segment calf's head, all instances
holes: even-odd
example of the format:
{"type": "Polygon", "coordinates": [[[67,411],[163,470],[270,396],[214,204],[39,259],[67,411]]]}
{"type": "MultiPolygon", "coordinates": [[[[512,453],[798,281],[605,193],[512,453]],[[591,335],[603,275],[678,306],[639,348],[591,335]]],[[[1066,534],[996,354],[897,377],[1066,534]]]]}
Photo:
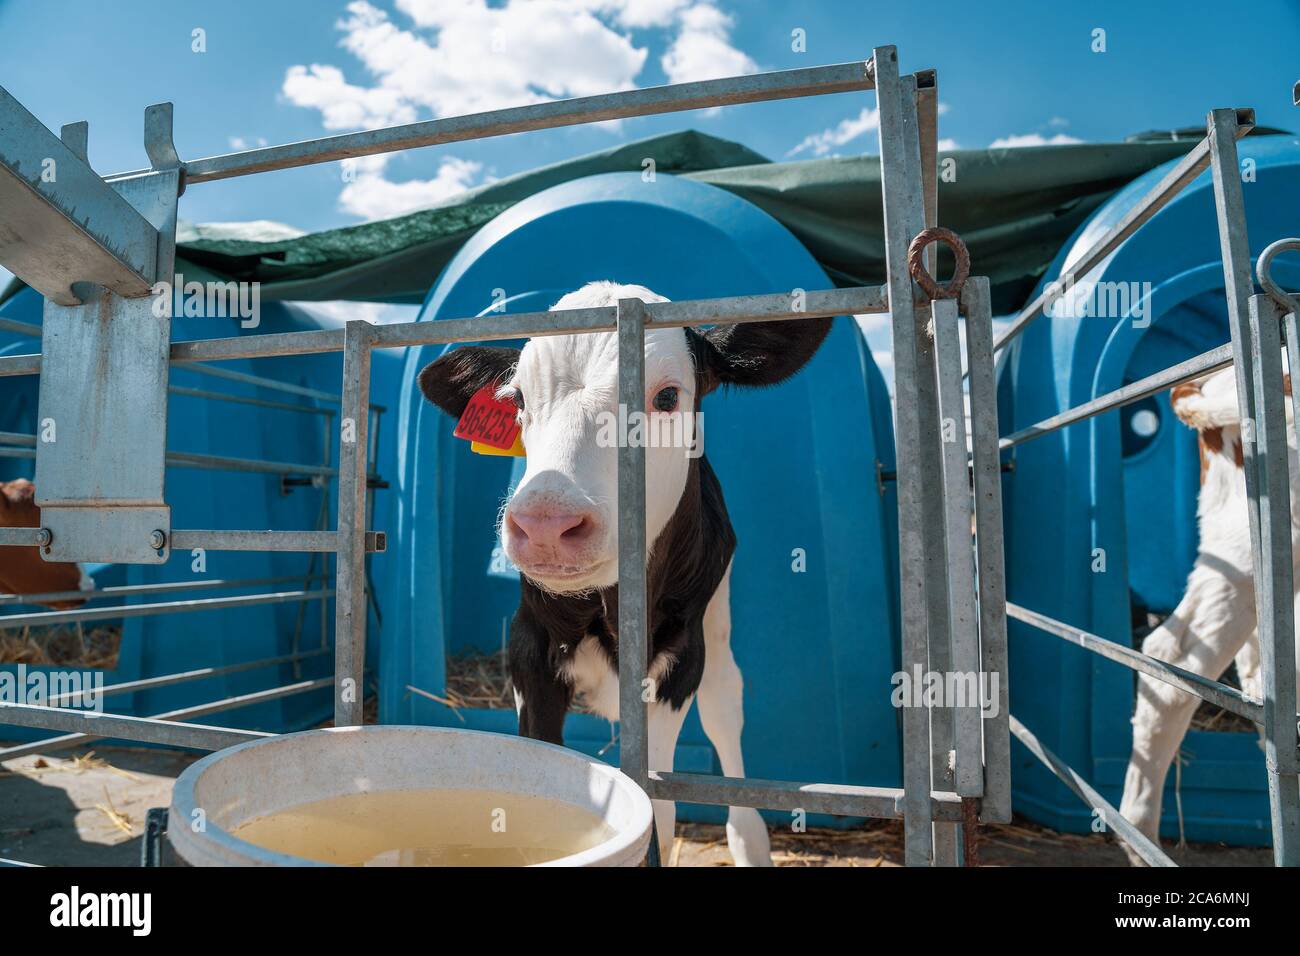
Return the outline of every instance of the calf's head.
{"type": "MultiPolygon", "coordinates": [[[[28,594],[84,590],[93,588],[93,581],[76,562],[44,562],[37,547],[0,547],[0,592],[28,594]]],[[[35,503],[34,486],[28,479],[18,479],[0,483],[0,527],[41,527],[40,510],[35,503]]],[[[80,606],[84,602],[77,600],[45,602],[48,606],[61,609],[80,606]]]]}
{"type": "MultiPolygon", "coordinates": [[[[454,349],[423,369],[418,380],[425,398],[458,419],[475,392],[488,385],[517,406],[527,458],[525,474],[501,513],[499,535],[507,556],[531,580],[549,592],[574,593],[611,586],[617,582],[617,448],[622,441],[640,440],[647,445],[647,540],[652,546],[680,504],[693,460],[701,453],[698,410],[703,396],[721,385],[761,386],[775,384],[795,373],[812,357],[829,329],[829,320],[816,319],[717,327],[701,332],[676,328],[648,329],[645,336],[645,392],[641,409],[618,409],[617,337],[613,332],[531,338],[522,350],[471,345],[454,349]]],[[[668,301],[645,288],[597,281],[561,298],[552,308],[559,310],[616,305],[619,299],[639,299],[647,303],[668,301]]]]}

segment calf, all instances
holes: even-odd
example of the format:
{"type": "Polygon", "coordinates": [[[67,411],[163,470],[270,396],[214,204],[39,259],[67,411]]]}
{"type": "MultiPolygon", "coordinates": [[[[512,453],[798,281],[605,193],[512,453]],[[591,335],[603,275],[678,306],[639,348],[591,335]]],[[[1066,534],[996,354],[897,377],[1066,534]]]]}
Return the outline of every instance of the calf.
{"type": "MultiPolygon", "coordinates": [[[[1150,656],[1217,680],[1235,658],[1243,693],[1260,699],[1259,657],[1252,552],[1243,466],[1241,430],[1234,369],[1229,368],[1172,389],[1171,404],[1178,418],[1198,432],[1201,457],[1201,488],[1198,501],[1199,551],[1182,599],[1171,615],[1143,641],[1142,650],[1150,656]]],[[[1163,790],[1169,766],[1176,755],[1200,699],[1154,678],[1139,674],[1137,701],[1133,722],[1133,751],[1126,775],[1120,812],[1153,840],[1157,840],[1163,790]]],[[[1290,480],[1293,503],[1300,499],[1300,476],[1292,469],[1290,480]]],[[[1292,505],[1292,550],[1294,563],[1300,531],[1292,505]]],[[[1294,456],[1294,429],[1288,426],[1289,460],[1294,456]]],[[[1139,865],[1142,861],[1126,846],[1131,861],[1139,865]]],[[[1283,385],[1290,395],[1289,375],[1283,385]]],[[[1291,418],[1290,402],[1286,402],[1287,417],[1291,418]]]]}
{"type": "MultiPolygon", "coordinates": [[[[521,600],[510,629],[509,662],[522,735],[561,744],[565,714],[574,702],[612,721],[618,718],[617,446],[599,438],[601,421],[618,414],[617,336],[611,332],[533,338],[521,350],[480,346],[455,348],[422,370],[418,383],[429,401],[458,418],[472,395],[488,384],[516,405],[527,455],[525,474],[500,516],[499,533],[504,550],[521,572],[521,600]]],[[[654,695],[647,710],[650,769],[671,771],[676,738],[692,701],[698,699],[701,721],[727,776],[742,776],[742,678],[730,648],[729,580],[736,541],[718,480],[702,452],[695,414],[704,395],[723,385],[760,386],[777,384],[804,367],[827,335],[829,319],[719,326],[709,330],[651,329],[645,333],[645,409],[652,427],[669,415],[680,414],[687,447],[647,447],[647,571],[650,630],[648,671],[654,695]]],[[[771,865],[768,832],[756,809],[731,807],[727,827],[729,850],[738,865],[771,865]]],[[[644,288],[597,281],[558,300],[553,309],[613,306],[621,299],[667,301],[644,288]]],[[[654,801],[661,852],[666,854],[674,835],[674,804],[654,801]]]]}
{"type": "MultiPolygon", "coordinates": [[[[94,582],[77,563],[45,562],[36,547],[24,548],[0,545],[0,593],[30,594],[87,590],[93,588],[94,582]]],[[[35,505],[34,485],[24,478],[0,483],[0,527],[40,527],[40,509],[35,505]]],[[[61,609],[77,607],[84,603],[81,599],[43,602],[49,607],[61,609]]]]}

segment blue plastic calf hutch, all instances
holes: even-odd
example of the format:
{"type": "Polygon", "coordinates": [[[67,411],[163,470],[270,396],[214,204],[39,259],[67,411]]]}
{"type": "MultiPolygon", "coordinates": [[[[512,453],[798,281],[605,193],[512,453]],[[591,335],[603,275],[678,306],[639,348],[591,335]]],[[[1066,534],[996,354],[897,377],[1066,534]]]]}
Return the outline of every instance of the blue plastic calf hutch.
{"type": "MultiPolygon", "coordinates": [[[[1137,645],[1133,623],[1169,613],[1181,598],[1197,548],[1198,447],[1195,434],[1172,415],[1167,392],[1026,443],[1015,449],[1015,471],[1004,479],[1009,600],[1125,645],[1137,645]]],[[[1103,286],[1087,311],[1088,294],[1030,325],[1000,370],[1001,425],[1004,435],[1229,341],[1223,274],[1211,179],[1208,170],[1109,257],[1087,280],[1121,285],[1103,286]],[[1096,309],[1104,298],[1124,303],[1119,309],[1096,309]]],[[[1057,754],[1087,777],[1107,799],[1118,803],[1131,745],[1134,675],[1130,670],[1012,621],[1010,687],[1012,711],[1057,754]]],[[[1270,840],[1263,759],[1255,733],[1191,730],[1184,742],[1181,771],[1170,770],[1161,833],[1177,838],[1179,825],[1174,789],[1180,785],[1183,828],[1187,839],[1263,845],[1270,840]]],[[[1295,233],[1300,222],[1300,141],[1291,135],[1250,136],[1239,142],[1252,260],[1269,242],[1295,233]]],[[[1090,812],[1018,744],[1013,767],[1015,809],[1054,828],[1082,832],[1093,823],[1090,812]]],[[[1150,171],[1117,194],[1067,243],[1044,279],[1049,282],[1130,209],[1135,200],[1168,171],[1170,164],[1150,171]]],[[[1281,256],[1274,275],[1291,288],[1300,287],[1300,267],[1281,256]]]]}
{"type": "MultiPolygon", "coordinates": [[[[337,403],[201,373],[179,364],[172,367],[168,450],[316,466],[337,464],[337,403]],[[275,403],[276,407],[204,397],[195,391],[275,403]]],[[[333,641],[333,601],[318,600],[119,619],[122,635],[117,668],[104,674],[106,684],[311,651],[333,641]]],[[[284,485],[279,474],[169,466],[165,479],[175,529],[326,529],[334,527],[333,486],[313,487],[307,474],[295,475],[284,485]]],[[[146,584],[203,579],[242,580],[283,577],[277,583],[230,589],[168,592],[97,601],[93,606],[177,601],[322,587],[321,581],[305,584],[311,556],[305,554],[209,551],[200,570],[190,552],[176,552],[164,566],[91,565],[97,586],[146,584]]],[[[264,667],[107,698],[104,709],[117,713],[149,715],[332,674],[332,651],[291,664],[264,667]]],[[[300,730],[332,715],[332,693],[328,687],[211,716],[209,723],[277,731],[300,730]]],[[[336,354],[223,362],[213,365],[217,371],[262,376],[299,388],[338,393],[342,362],[336,354]]],[[[302,309],[278,303],[262,303],[258,328],[244,331],[232,319],[176,316],[173,320],[174,341],[235,335],[314,330],[322,325],[302,309]]],[[[4,399],[0,406],[0,430],[31,435],[37,431],[37,378],[4,378],[4,399]]],[[[39,326],[43,299],[26,288],[0,308],[0,316],[39,326]]],[[[0,355],[39,351],[39,339],[0,331],[0,355]]],[[[0,480],[33,476],[32,458],[0,456],[0,480]]],[[[376,354],[376,403],[392,402],[382,389],[397,377],[382,370],[393,358],[376,354]]],[[[10,739],[36,739],[46,734],[14,727],[4,730],[10,739]]],[[[37,609],[5,605],[3,613],[37,609]]],[[[315,574],[323,574],[323,556],[316,557],[315,574]]]]}
{"type": "MultiPolygon", "coordinates": [[[[897,786],[901,774],[896,713],[888,701],[897,648],[894,500],[877,492],[877,458],[892,467],[892,428],[886,388],[854,321],[841,317],[809,368],[778,388],[711,395],[704,404],[709,423],[707,453],[723,484],[739,540],[732,582],[733,646],[745,679],[745,755],[748,776],[897,786]]],[[[672,299],[825,288],[832,283],[787,229],[746,201],[715,187],[662,175],[647,183],[637,174],[615,173],[575,180],[532,196],[490,222],[468,242],[437,280],[420,315],[425,320],[480,315],[502,300],[504,312],[542,310],[589,281],[607,279],[643,285],[672,299]]],[[[426,695],[444,696],[447,656],[501,652],[519,596],[517,574],[496,550],[495,521],[508,488],[522,475],[522,460],[476,455],[452,434],[454,423],[421,397],[415,377],[444,347],[409,352],[397,401],[397,452],[387,554],[376,556],[376,574],[385,589],[380,702],[382,722],[434,724],[516,732],[514,708],[453,710],[426,695]]],[[[566,745],[617,761],[611,725],[596,716],[572,713],[565,725],[566,745]]],[[[721,773],[695,713],[689,715],[674,760],[678,771],[721,773]]],[[[693,807],[692,818],[720,820],[726,810],[693,807]]]]}

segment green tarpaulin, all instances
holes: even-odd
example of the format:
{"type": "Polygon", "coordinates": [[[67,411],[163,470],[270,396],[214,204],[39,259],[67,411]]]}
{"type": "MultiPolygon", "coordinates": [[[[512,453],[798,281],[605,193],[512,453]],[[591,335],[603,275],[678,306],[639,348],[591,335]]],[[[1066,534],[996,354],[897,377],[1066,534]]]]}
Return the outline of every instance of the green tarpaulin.
{"type": "MultiPolygon", "coordinates": [[[[446,263],[478,228],[516,202],[553,185],[592,174],[617,171],[641,172],[644,159],[653,157],[657,174],[675,174],[715,185],[746,198],[783,223],[804,243],[837,285],[876,285],[884,281],[884,253],[878,157],[860,156],[774,163],[741,145],[691,130],[646,139],[511,177],[465,193],[433,208],[393,219],[270,241],[241,238],[204,238],[201,226],[178,246],[178,270],[189,279],[220,278],[260,282],[263,299],[313,301],[342,299],[419,304],[446,263]]],[[[971,252],[973,273],[991,277],[995,312],[1009,312],[1020,306],[1065,239],[1112,193],[1148,169],[1185,153],[1196,140],[1177,140],[954,151],[941,156],[947,171],[940,185],[940,221],[963,236],[971,252]]],[[[948,274],[941,256],[940,275],[948,274]]]]}

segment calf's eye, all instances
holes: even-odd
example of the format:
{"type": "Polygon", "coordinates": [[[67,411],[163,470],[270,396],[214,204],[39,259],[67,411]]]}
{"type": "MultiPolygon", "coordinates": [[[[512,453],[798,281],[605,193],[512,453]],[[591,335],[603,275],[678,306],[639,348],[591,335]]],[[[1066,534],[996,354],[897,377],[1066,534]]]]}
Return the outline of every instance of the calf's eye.
{"type": "Polygon", "coordinates": [[[678,405],[678,387],[669,386],[662,389],[655,396],[653,402],[653,406],[657,411],[666,412],[671,412],[676,410],[678,405]]]}
{"type": "Polygon", "coordinates": [[[511,394],[511,399],[518,410],[523,411],[525,407],[525,400],[521,390],[516,390],[511,394]]]}

